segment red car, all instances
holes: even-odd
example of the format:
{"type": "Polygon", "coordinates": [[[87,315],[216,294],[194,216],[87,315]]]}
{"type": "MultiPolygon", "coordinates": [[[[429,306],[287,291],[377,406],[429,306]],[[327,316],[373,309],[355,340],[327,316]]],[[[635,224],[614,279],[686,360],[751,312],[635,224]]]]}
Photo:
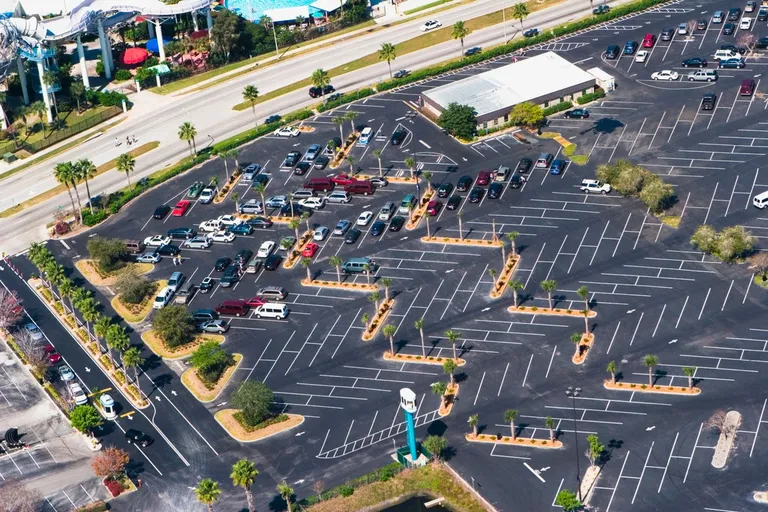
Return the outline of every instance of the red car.
{"type": "Polygon", "coordinates": [[[254,308],[265,304],[269,301],[265,298],[260,296],[254,296],[254,297],[245,301],[247,305],[254,308]]]}
{"type": "Polygon", "coordinates": [[[492,178],[492,174],[491,171],[480,171],[477,178],[476,183],[478,185],[484,186],[489,184],[492,178]]]}
{"type": "Polygon", "coordinates": [[[57,353],[55,348],[50,344],[46,344],[43,348],[44,352],[47,354],[48,360],[51,364],[55,364],[61,361],[61,357],[59,353],[57,353]]]}
{"type": "Polygon", "coordinates": [[[333,182],[338,185],[347,185],[356,180],[352,177],[346,174],[338,174],[340,175],[333,176],[332,179],[333,182]]]}
{"type": "Polygon", "coordinates": [[[433,200],[428,203],[427,211],[430,216],[436,216],[439,212],[443,206],[442,202],[435,200],[433,200]]]}
{"type": "Polygon", "coordinates": [[[313,242],[309,242],[304,248],[302,252],[302,257],[313,257],[317,252],[319,248],[318,244],[313,242]]]}
{"type": "Polygon", "coordinates": [[[643,48],[652,48],[655,44],[656,40],[656,36],[653,34],[647,34],[644,38],[642,44],[643,48]]]}
{"type": "Polygon", "coordinates": [[[179,217],[183,217],[186,212],[191,205],[191,201],[187,200],[182,200],[177,203],[172,212],[172,216],[179,217]]]}

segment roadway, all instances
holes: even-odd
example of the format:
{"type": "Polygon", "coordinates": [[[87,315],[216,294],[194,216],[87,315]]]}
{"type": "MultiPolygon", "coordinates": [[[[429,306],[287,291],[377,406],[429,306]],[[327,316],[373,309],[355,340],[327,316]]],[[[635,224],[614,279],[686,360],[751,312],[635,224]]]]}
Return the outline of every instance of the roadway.
{"type": "MultiPolygon", "coordinates": [[[[125,121],[103,135],[63,153],[57,158],[26,170],[3,181],[5,192],[0,199],[0,211],[53,188],[57,184],[51,173],[52,163],[88,157],[97,165],[112,159],[126,150],[125,144],[115,148],[114,138],[123,141],[128,136],[136,136],[140,142],[161,141],[161,147],[138,158],[136,169],[132,177],[134,181],[178,160],[188,152],[187,144],[177,139],[177,127],[186,121],[193,122],[198,132],[197,143],[199,147],[235,134],[253,125],[254,117],[250,109],[240,112],[233,111],[232,106],[241,101],[241,92],[246,84],[255,84],[262,95],[298,80],[296,69],[306,70],[306,74],[317,68],[329,69],[377,51],[383,42],[398,43],[419,35],[423,19],[416,19],[369,35],[348,40],[265,67],[206,90],[177,96],[159,97],[146,90],[134,97],[135,106],[125,121]]],[[[23,251],[32,241],[47,238],[44,226],[60,206],[66,209],[70,201],[65,193],[0,222],[0,249],[8,253],[23,251]]],[[[551,8],[534,13],[524,22],[526,27],[544,27],[590,14],[590,5],[586,2],[567,0],[555,8],[551,8]]],[[[417,69],[456,56],[459,50],[458,41],[450,41],[395,59],[393,68],[417,69]]],[[[256,106],[256,117],[260,120],[275,112],[285,112],[316,103],[303,89],[279,97],[256,106]]],[[[342,91],[380,81],[388,76],[387,64],[383,62],[332,79],[336,88],[342,91]]],[[[480,0],[440,13],[438,17],[445,27],[459,20],[467,20],[499,9],[499,4],[490,0],[480,0]]],[[[487,47],[504,42],[505,28],[500,24],[471,34],[465,40],[465,48],[476,46],[487,47]]],[[[110,171],[90,181],[90,189],[94,195],[117,190],[125,185],[125,175],[116,171],[110,171]]],[[[506,30],[508,38],[514,35],[513,20],[508,20],[506,30]]]]}

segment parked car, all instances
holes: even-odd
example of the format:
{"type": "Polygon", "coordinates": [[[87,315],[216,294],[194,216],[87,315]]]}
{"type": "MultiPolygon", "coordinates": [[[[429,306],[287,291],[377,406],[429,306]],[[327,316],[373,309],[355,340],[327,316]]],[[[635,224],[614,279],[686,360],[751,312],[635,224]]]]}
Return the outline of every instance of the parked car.
{"type": "Polygon", "coordinates": [[[389,227],[389,231],[394,232],[400,231],[405,223],[406,219],[400,215],[393,217],[390,223],[389,227]]]}
{"type": "Polygon", "coordinates": [[[264,269],[269,271],[273,271],[277,269],[282,261],[282,257],[278,254],[273,254],[265,259],[264,264],[264,269]]]}
{"type": "Polygon", "coordinates": [[[313,234],[313,240],[318,241],[323,241],[328,236],[329,230],[326,226],[320,226],[315,229],[315,230],[313,234]]]}
{"type": "Polygon", "coordinates": [[[355,181],[355,178],[346,174],[342,173],[334,176],[330,179],[337,185],[343,185],[341,186],[347,185],[355,181]]]}
{"type": "Polygon", "coordinates": [[[297,128],[290,126],[285,126],[276,130],[273,134],[279,137],[294,137],[299,136],[300,132],[297,128]]]}
{"type": "Polygon", "coordinates": [[[456,195],[452,195],[448,200],[446,205],[446,209],[449,210],[453,210],[457,209],[460,204],[461,200],[461,196],[456,195]]]}
{"type": "Polygon", "coordinates": [[[154,252],[159,255],[164,256],[175,256],[180,253],[180,249],[177,245],[168,243],[170,244],[161,245],[160,247],[156,248],[154,252]]]}
{"type": "Polygon", "coordinates": [[[229,227],[228,229],[232,234],[239,235],[248,235],[252,234],[253,230],[252,226],[246,223],[240,223],[229,227]]]}
{"type": "Polygon", "coordinates": [[[484,194],[484,190],[476,187],[471,190],[469,194],[468,199],[470,203],[479,203],[482,199],[484,194]]]}
{"type": "Polygon", "coordinates": [[[205,277],[202,281],[198,287],[199,292],[203,294],[207,294],[213,289],[215,285],[215,281],[210,277],[205,277]]]}
{"type": "Polygon", "coordinates": [[[352,244],[356,242],[360,236],[362,232],[358,229],[356,228],[351,228],[346,234],[345,239],[345,243],[350,244],[352,244]]]}
{"type": "Polygon", "coordinates": [[[296,165],[294,169],[294,175],[298,175],[299,176],[304,175],[310,170],[312,166],[311,162],[307,161],[302,161],[297,164],[296,165]]]}
{"type": "Polygon", "coordinates": [[[351,222],[347,220],[340,220],[336,225],[333,231],[333,236],[343,236],[349,229],[351,225],[351,222]]]}
{"type": "Polygon", "coordinates": [[[296,237],[292,236],[284,236],[280,241],[278,245],[278,249],[281,250],[286,251],[294,247],[297,241],[296,237]]]}
{"type": "Polygon", "coordinates": [[[169,236],[157,235],[153,235],[155,236],[150,236],[144,239],[144,245],[148,247],[156,247],[171,243],[171,239],[169,236]]]}
{"type": "Polygon", "coordinates": [[[356,222],[357,226],[367,226],[371,221],[374,215],[372,211],[364,211],[364,212],[360,214],[356,222]]]}
{"type": "Polygon", "coordinates": [[[604,183],[594,179],[585,179],[581,181],[580,190],[586,193],[594,192],[599,193],[606,194],[611,192],[612,188],[610,184],[604,183]]]}
{"type": "MultiPolygon", "coordinates": [[[[435,200],[433,200],[428,203],[427,208],[427,212],[430,216],[434,216],[438,215],[438,214],[441,209],[443,205],[441,201],[435,200]]],[[[494,184],[491,186],[495,185],[497,184],[494,184]]]]}
{"type": "Polygon", "coordinates": [[[236,237],[235,234],[228,230],[224,231],[219,231],[209,235],[211,240],[218,243],[230,243],[234,241],[236,237]]]}
{"type": "Polygon", "coordinates": [[[397,128],[393,133],[391,137],[391,142],[393,146],[401,145],[407,135],[406,131],[402,128],[397,128]]]}
{"type": "Polygon", "coordinates": [[[446,182],[441,184],[437,189],[437,196],[440,198],[445,198],[449,197],[454,188],[451,183],[446,182]]]}
{"type": "Polygon", "coordinates": [[[199,197],[201,193],[205,186],[204,182],[200,181],[197,181],[191,185],[188,190],[186,195],[187,197],[195,199],[199,197]]]}
{"type": "Polygon", "coordinates": [[[266,229],[272,227],[273,223],[270,219],[263,217],[255,217],[246,221],[247,224],[252,226],[255,228],[259,228],[266,229]]]}
{"type": "Polygon", "coordinates": [[[618,58],[620,51],[619,47],[616,45],[611,45],[607,47],[605,54],[605,58],[613,60],[618,58]]]}
{"type": "Polygon", "coordinates": [[[503,192],[504,188],[503,184],[499,183],[494,183],[489,187],[488,194],[489,199],[496,199],[500,198],[503,192]]]}
{"type": "Polygon", "coordinates": [[[197,322],[207,321],[214,320],[219,318],[219,313],[212,309],[200,309],[192,312],[191,315],[193,320],[197,322]]]}
{"type": "Polygon", "coordinates": [[[266,206],[269,208],[281,208],[288,204],[288,200],[287,196],[283,195],[279,195],[277,196],[273,196],[266,200],[266,206]]]}
{"type": "Polygon", "coordinates": [[[139,430],[130,428],[126,430],[124,435],[125,439],[128,444],[135,444],[140,446],[144,448],[148,447],[153,441],[151,437],[145,433],[139,430]]]}
{"type": "Polygon", "coordinates": [[[644,63],[650,55],[650,52],[646,50],[641,50],[636,53],[635,58],[635,62],[638,63],[644,63]]]}
{"type": "Polygon", "coordinates": [[[684,67],[698,67],[702,68],[707,66],[707,60],[702,58],[696,57],[683,60],[682,65],[684,67]]]}
{"type": "Polygon", "coordinates": [[[209,248],[212,244],[211,239],[207,236],[197,236],[187,240],[183,244],[184,246],[189,248],[204,249],[209,248]]]}
{"type": "Polygon", "coordinates": [[[375,187],[384,187],[388,186],[389,183],[387,179],[383,177],[374,177],[367,180],[375,187]]]}
{"type": "Polygon", "coordinates": [[[637,49],[639,45],[637,41],[628,41],[627,43],[626,41],[623,51],[624,55],[633,55],[637,49]]]}
{"type": "Polygon", "coordinates": [[[324,198],[320,197],[308,197],[310,198],[303,199],[298,202],[299,205],[305,208],[316,209],[321,209],[325,206],[326,202],[324,198]]]}
{"type": "Polygon", "coordinates": [[[218,189],[215,187],[205,187],[202,191],[199,197],[198,201],[203,204],[207,204],[211,203],[218,193],[218,189]]]}
{"type": "Polygon", "coordinates": [[[476,185],[484,186],[489,184],[492,178],[492,171],[484,170],[479,172],[476,181],[476,185]]]}
{"type": "Polygon", "coordinates": [[[308,242],[304,247],[304,248],[301,253],[302,257],[313,257],[318,250],[319,250],[319,246],[317,243],[313,242],[308,242]]]}
{"type": "Polygon", "coordinates": [[[380,236],[386,229],[386,222],[377,220],[372,225],[368,233],[372,236],[380,236]]]}
{"type": "Polygon", "coordinates": [[[299,162],[301,157],[301,152],[293,150],[289,152],[286,156],[282,164],[282,168],[293,168],[299,162]]]}
{"type": "Polygon", "coordinates": [[[171,208],[167,205],[160,205],[154,210],[153,217],[155,219],[160,220],[164,219],[171,210],[171,208]]]}
{"type": "Polygon", "coordinates": [[[224,288],[227,288],[232,286],[238,281],[240,276],[240,272],[239,267],[235,265],[231,265],[226,269],[222,275],[219,281],[219,285],[224,288]]]}
{"type": "Polygon", "coordinates": [[[232,261],[232,259],[228,257],[221,257],[216,260],[214,267],[214,270],[218,272],[222,272],[226,270],[226,268],[228,268],[232,261]]]}
{"type": "Polygon", "coordinates": [[[217,219],[211,219],[206,221],[205,221],[199,225],[200,231],[205,232],[209,232],[207,233],[218,231],[222,228],[221,222],[217,219]]]}
{"type": "Polygon", "coordinates": [[[722,34],[725,35],[732,35],[735,31],[736,27],[734,23],[726,23],[723,25],[722,34]]]}
{"type": "Polygon", "coordinates": [[[462,176],[457,183],[456,190],[460,192],[467,192],[472,185],[473,181],[472,177],[468,176],[462,176]]]}
{"type": "Polygon", "coordinates": [[[663,70],[661,71],[652,73],[651,77],[653,80],[674,81],[679,80],[679,75],[677,72],[670,70],[663,70]]]}
{"type": "Polygon", "coordinates": [[[196,236],[197,232],[191,228],[175,228],[168,230],[167,235],[172,239],[190,239],[196,236]]]}
{"type": "Polygon", "coordinates": [[[57,370],[60,379],[65,382],[71,381],[75,379],[75,374],[68,365],[64,364],[58,367],[57,370]]]}
{"type": "Polygon", "coordinates": [[[528,172],[531,168],[533,164],[532,160],[528,158],[521,158],[518,163],[515,169],[516,173],[524,174],[528,172]]]}
{"type": "Polygon", "coordinates": [[[200,331],[204,332],[222,334],[226,333],[229,329],[229,324],[225,320],[219,319],[203,322],[199,327],[200,331]]]}
{"type": "Polygon", "coordinates": [[[567,118],[580,119],[584,119],[589,118],[590,114],[586,108],[577,108],[565,112],[564,116],[567,118]]]}
{"type": "Polygon", "coordinates": [[[269,256],[274,250],[276,245],[274,241],[269,240],[263,242],[260,246],[257,252],[256,256],[260,258],[265,258],[269,256]]]}
{"type": "Polygon", "coordinates": [[[510,180],[510,188],[517,189],[521,188],[525,182],[526,178],[516,173],[517,174],[513,174],[510,180]]]}
{"type": "Polygon", "coordinates": [[[142,263],[158,263],[161,259],[161,255],[153,252],[146,252],[136,257],[136,261],[142,263]]]}
{"type": "Polygon", "coordinates": [[[554,160],[551,165],[551,166],[549,170],[550,174],[554,175],[558,175],[565,170],[566,162],[563,160],[554,160]]]}
{"type": "Polygon", "coordinates": [[[264,213],[264,207],[261,201],[256,199],[250,199],[240,205],[239,212],[242,214],[259,214],[264,213]]]}
{"type": "Polygon", "coordinates": [[[316,157],[314,161],[314,168],[318,170],[324,170],[331,160],[328,157],[324,155],[319,155],[321,156],[316,157]]]}
{"type": "Polygon", "coordinates": [[[191,201],[187,200],[178,201],[173,210],[171,215],[175,217],[182,217],[187,211],[191,205],[191,201]]]}

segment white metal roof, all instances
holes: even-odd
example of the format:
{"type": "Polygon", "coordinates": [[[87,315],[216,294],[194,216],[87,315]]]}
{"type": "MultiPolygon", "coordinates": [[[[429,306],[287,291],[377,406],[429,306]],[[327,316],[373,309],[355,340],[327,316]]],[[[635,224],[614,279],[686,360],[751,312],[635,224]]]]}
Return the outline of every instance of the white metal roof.
{"type": "Polygon", "coordinates": [[[317,0],[309,5],[315,8],[324,12],[333,12],[341,7],[343,0],[317,0]]]}
{"type": "Polygon", "coordinates": [[[613,79],[614,77],[598,67],[594,67],[587,70],[587,72],[599,80],[604,81],[608,81],[613,79]]]}
{"type": "Polygon", "coordinates": [[[424,95],[444,107],[453,102],[474,107],[478,116],[500,110],[553,93],[589,82],[594,83],[595,77],[554,52],[548,52],[532,57],[448,84],[425,91],[424,95]]]}
{"type": "Polygon", "coordinates": [[[301,16],[308,21],[309,15],[309,6],[305,6],[289,7],[285,8],[269,9],[265,10],[264,14],[268,16],[274,22],[294,21],[299,16],[301,16]]]}

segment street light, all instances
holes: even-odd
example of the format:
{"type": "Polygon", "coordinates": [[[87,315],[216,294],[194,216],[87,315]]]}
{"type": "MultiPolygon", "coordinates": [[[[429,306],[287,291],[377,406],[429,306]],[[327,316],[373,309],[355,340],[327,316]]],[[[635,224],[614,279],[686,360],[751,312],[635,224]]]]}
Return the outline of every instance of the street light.
{"type": "Polygon", "coordinates": [[[576,460],[576,469],[577,495],[580,502],[582,499],[581,490],[580,469],[579,458],[578,437],[576,413],[575,400],[581,393],[581,388],[577,387],[568,386],[564,393],[572,399],[573,422],[574,426],[575,452],[576,460]]]}

